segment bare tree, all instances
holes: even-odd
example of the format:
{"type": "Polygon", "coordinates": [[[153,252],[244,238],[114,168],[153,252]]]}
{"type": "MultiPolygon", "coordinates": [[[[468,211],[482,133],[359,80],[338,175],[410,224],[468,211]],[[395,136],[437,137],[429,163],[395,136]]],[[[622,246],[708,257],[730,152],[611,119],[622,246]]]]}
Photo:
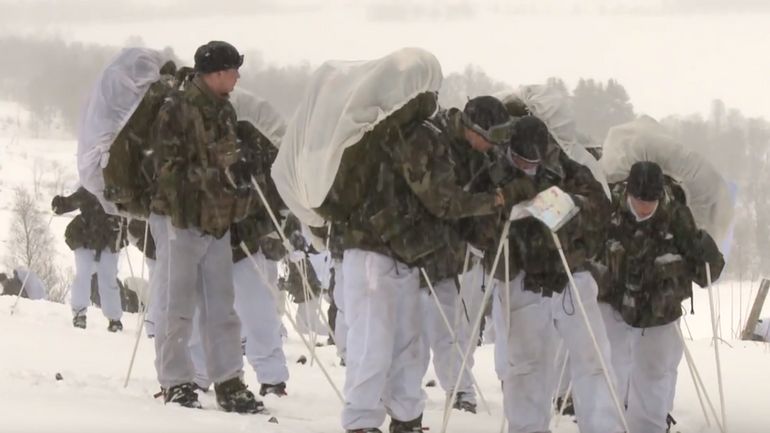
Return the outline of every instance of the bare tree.
{"type": "Polygon", "coordinates": [[[11,269],[21,265],[37,274],[49,289],[60,291],[62,286],[66,286],[66,276],[56,267],[54,257],[55,253],[54,240],[50,230],[50,221],[46,221],[43,212],[37,209],[34,197],[27,189],[19,187],[15,189],[14,205],[12,211],[12,216],[6,261],[6,266],[11,269]]]}

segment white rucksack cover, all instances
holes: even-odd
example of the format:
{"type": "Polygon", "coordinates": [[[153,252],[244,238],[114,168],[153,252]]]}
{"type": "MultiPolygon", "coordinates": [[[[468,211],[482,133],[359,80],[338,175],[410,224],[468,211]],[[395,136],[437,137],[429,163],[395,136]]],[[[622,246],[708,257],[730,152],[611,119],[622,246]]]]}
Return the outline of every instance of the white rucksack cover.
{"type": "Polygon", "coordinates": [[[249,122],[273,144],[276,148],[280,147],[280,143],[286,131],[286,124],[282,116],[278,112],[268,101],[263,99],[244,89],[236,88],[230,95],[230,101],[236,112],[239,121],[243,120],[249,122]]]}
{"type": "Polygon", "coordinates": [[[561,148],[569,158],[589,169],[596,180],[601,184],[606,196],[610,198],[611,194],[606,177],[599,163],[585,148],[577,131],[574,118],[574,113],[570,104],[569,96],[552,86],[540,85],[523,85],[515,92],[502,97],[501,99],[505,104],[511,98],[517,98],[523,102],[531,114],[545,123],[549,131],[561,148]]]}
{"type": "Polygon", "coordinates": [[[272,176],[279,192],[291,212],[309,226],[322,226],[325,220],[313,210],[321,206],[332,186],[346,148],[355,144],[379,123],[421,93],[438,90],[442,80],[441,66],[435,56],[424,50],[416,48],[404,48],[377,60],[365,61],[327,61],[313,74],[307,90],[288,127],[272,170],[272,176]]]}
{"type": "Polygon", "coordinates": [[[116,205],[104,199],[104,180],[102,171],[109,161],[109,148],[136,109],[150,86],[160,78],[160,69],[168,59],[160,52],[145,48],[124,48],[110,62],[97,78],[96,83],[85,105],[78,134],[77,164],[80,181],[84,188],[96,196],[107,213],[119,215],[116,205]]]}
{"type": "Polygon", "coordinates": [[[679,182],[686,195],[687,205],[690,209],[697,225],[710,234],[717,244],[724,248],[724,240],[728,234],[733,215],[733,200],[728,184],[715,167],[699,154],[686,148],[674,139],[663,126],[649,116],[642,116],[636,120],[611,128],[604,142],[603,155],[600,161],[607,175],[608,181],[612,183],[625,180],[628,176],[631,166],[638,161],[653,161],[661,167],[664,174],[679,182]]]}

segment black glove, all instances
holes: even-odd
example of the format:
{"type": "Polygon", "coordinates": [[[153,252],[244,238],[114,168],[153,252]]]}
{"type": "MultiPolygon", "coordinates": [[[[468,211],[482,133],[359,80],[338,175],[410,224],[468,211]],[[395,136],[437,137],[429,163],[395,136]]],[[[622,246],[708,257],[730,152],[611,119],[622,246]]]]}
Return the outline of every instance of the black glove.
{"type": "Polygon", "coordinates": [[[52,200],[51,204],[52,210],[55,214],[60,215],[64,213],[65,213],[63,208],[64,206],[64,197],[57,195],[52,200]]]}
{"type": "Polygon", "coordinates": [[[522,201],[530,200],[536,196],[538,192],[533,181],[527,177],[517,177],[503,186],[501,191],[505,201],[505,206],[509,208],[514,205],[522,201]]]}

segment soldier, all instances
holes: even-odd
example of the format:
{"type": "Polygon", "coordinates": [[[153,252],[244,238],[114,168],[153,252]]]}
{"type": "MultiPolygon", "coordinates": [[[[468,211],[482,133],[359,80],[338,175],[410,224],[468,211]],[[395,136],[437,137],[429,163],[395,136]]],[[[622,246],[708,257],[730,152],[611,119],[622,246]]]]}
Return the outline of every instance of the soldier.
{"type": "MultiPolygon", "coordinates": [[[[469,345],[472,351],[467,362],[468,370],[472,369],[476,337],[471,334],[472,321],[481,307],[481,278],[477,278],[483,271],[478,256],[482,255],[481,251],[475,250],[472,261],[473,267],[461,276],[467,246],[465,239],[469,221],[462,219],[453,222],[436,222],[446,228],[447,233],[442,236],[448,244],[421,262],[432,281],[440,307],[454,328],[455,340],[441,315],[441,311],[429,294],[426,286],[422,300],[425,314],[424,327],[425,342],[433,353],[433,364],[439,383],[448,395],[452,394],[458,375],[462,376],[453,404],[453,408],[476,413],[476,397],[469,371],[460,371],[462,360],[453,346],[457,341],[463,353],[469,345]]],[[[456,189],[481,195],[495,191],[496,186],[481,179],[489,179],[491,163],[488,153],[497,146],[504,145],[510,137],[511,118],[502,103],[492,96],[480,96],[468,101],[463,110],[453,109],[443,111],[433,118],[425,122],[426,128],[411,136],[411,144],[418,150],[422,145],[421,139],[433,144],[436,154],[444,154],[451,171],[444,172],[433,168],[430,177],[447,176],[445,182],[454,181],[456,189]],[[476,186],[486,185],[485,189],[476,186]]],[[[509,205],[533,195],[533,191],[518,191],[517,186],[529,184],[517,180],[505,190],[509,205]]],[[[437,195],[432,197],[424,194],[423,201],[446,200],[446,196],[437,195]]],[[[407,164],[420,160],[420,153],[415,153],[407,164]]],[[[412,183],[414,189],[419,189],[418,181],[412,183]]],[[[486,213],[499,213],[501,207],[486,213]]],[[[426,356],[426,367],[430,356],[426,356]]],[[[440,164],[440,159],[433,159],[440,164]]]]}
{"type": "Polygon", "coordinates": [[[704,231],[698,229],[687,206],[675,199],[671,184],[667,185],[660,166],[652,162],[636,162],[631,168],[628,179],[613,188],[613,209],[607,242],[602,256],[609,269],[609,286],[601,292],[602,311],[612,345],[612,362],[615,367],[621,396],[627,396],[627,419],[631,432],[662,433],[668,431],[669,414],[673,407],[678,366],[683,354],[683,346],[677,330],[682,312],[681,302],[692,296],[692,282],[704,287],[707,281],[704,263],[710,263],[712,281],[719,277],[724,266],[724,260],[713,239],[704,231]]]}
{"type": "Polygon", "coordinates": [[[4,273],[0,273],[0,283],[3,289],[1,295],[19,296],[33,300],[46,299],[48,290],[42,280],[33,272],[24,267],[12,268],[12,277],[10,278],[4,273]]]}
{"type": "MultiPolygon", "coordinates": [[[[553,140],[544,122],[531,115],[522,117],[515,123],[506,158],[511,162],[509,176],[528,180],[538,192],[556,185],[569,194],[581,211],[558,232],[577,287],[577,294],[568,285],[568,278],[549,229],[532,216],[512,222],[508,240],[510,248],[510,279],[507,294],[504,265],[499,265],[496,272],[496,306],[493,310],[495,324],[497,360],[506,360],[498,366],[502,374],[505,413],[511,433],[531,433],[548,431],[551,414],[551,404],[555,339],[554,326],[569,352],[569,365],[573,381],[575,407],[580,431],[586,433],[617,433],[624,430],[612,399],[610,385],[606,381],[587,327],[574,299],[579,295],[585,307],[591,329],[596,337],[602,355],[609,361],[609,344],[596,301],[597,286],[586,266],[586,261],[596,255],[604,240],[603,228],[608,214],[609,203],[599,182],[594,179],[587,168],[569,159],[553,140]]],[[[477,241],[487,252],[496,245],[503,221],[496,224],[477,225],[477,241]]],[[[488,264],[493,260],[488,253],[488,264]]]]}
{"type": "Polygon", "coordinates": [[[227,98],[238,80],[243,57],[229,42],[213,41],[198,48],[195,54],[195,74],[182,90],[166,99],[152,128],[151,143],[157,176],[149,221],[156,244],[157,263],[151,281],[153,300],[158,299],[155,338],[159,381],[164,391],[165,402],[201,408],[192,384],[194,375],[188,347],[196,305],[200,310],[199,324],[206,356],[207,374],[215,384],[217,404],[227,412],[256,413],[264,407],[241,380],[243,364],[240,333],[241,325],[233,306],[234,296],[230,226],[245,214],[241,208],[246,198],[232,181],[231,166],[240,159],[236,130],[236,113],[227,98]]]}
{"type": "MultiPolygon", "coordinates": [[[[346,385],[346,403],[343,413],[343,427],[350,432],[379,432],[378,426],[384,421],[386,404],[391,414],[390,433],[422,432],[422,413],[425,398],[420,384],[425,372],[425,350],[422,346],[419,291],[420,284],[419,267],[425,267],[431,279],[440,283],[445,280],[453,282],[462,265],[465,249],[457,224],[459,219],[477,215],[497,214],[500,209],[521,199],[517,188],[471,193],[462,187],[470,178],[457,177],[455,164],[465,164],[472,154],[471,149],[488,150],[494,145],[491,136],[505,131],[508,126],[497,129],[480,127],[481,119],[461,121],[463,116],[455,111],[451,132],[435,122],[415,122],[393,126],[387,119],[372,132],[369,139],[386,143],[366,156],[380,168],[366,186],[366,203],[353,210],[342,229],[345,245],[343,261],[345,318],[348,326],[346,385]]],[[[424,94],[409,103],[426,103],[421,98],[431,98],[435,108],[435,95],[424,94]]]]}
{"type": "Polygon", "coordinates": [[[79,209],[80,213],[68,225],[65,231],[65,241],[74,253],[76,269],[71,291],[71,305],[73,313],[73,327],[86,329],[86,314],[90,301],[91,276],[96,271],[102,312],[109,321],[107,330],[111,333],[123,330],[121,320],[122,312],[119,288],[117,284],[118,252],[125,244],[125,237],[123,233],[123,218],[106,214],[97,198],[81,186],[72,194],[66,197],[57,195],[52,199],[52,210],[59,215],[79,209]]]}

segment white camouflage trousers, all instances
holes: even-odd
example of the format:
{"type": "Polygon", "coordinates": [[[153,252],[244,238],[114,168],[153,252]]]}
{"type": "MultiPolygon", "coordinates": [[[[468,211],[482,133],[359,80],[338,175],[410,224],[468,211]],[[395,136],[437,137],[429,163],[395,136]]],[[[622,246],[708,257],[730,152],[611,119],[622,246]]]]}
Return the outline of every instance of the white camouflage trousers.
{"type": "MultiPolygon", "coordinates": [[[[276,301],[277,293],[270,293],[275,289],[277,282],[277,262],[268,260],[261,251],[239,261],[233,265],[233,280],[235,291],[235,309],[242,323],[242,335],[245,339],[245,352],[247,360],[256,372],[258,383],[272,385],[287,381],[289,376],[281,333],[281,321],[276,301]],[[266,285],[255,267],[255,263],[273,286],[266,285]]],[[[195,367],[195,382],[206,389],[211,383],[206,371],[205,354],[197,325],[193,331],[190,347],[193,363],[195,367]]],[[[196,310],[196,315],[201,314],[196,310]]]]}
{"type": "Polygon", "coordinates": [[[627,396],[626,418],[631,432],[664,433],[667,428],[666,417],[672,411],[679,366],[683,355],[683,345],[676,329],[681,325],[679,320],[665,325],[641,329],[632,327],[625,322],[617,311],[607,304],[599,303],[607,330],[612,351],[612,363],[615,370],[619,385],[618,389],[621,396],[627,396]]]}
{"type": "MultiPolygon", "coordinates": [[[[474,354],[479,337],[471,334],[473,323],[479,311],[483,294],[481,287],[483,267],[477,263],[464,275],[460,275],[459,280],[463,287],[462,295],[453,278],[433,283],[437,298],[449,322],[461,351],[464,355],[467,347],[472,346],[457,392],[465,393],[464,400],[475,403],[476,394],[471,377],[467,372],[474,367],[474,354]]],[[[459,375],[462,359],[454,345],[454,340],[428,288],[424,288],[421,292],[422,309],[424,320],[423,326],[425,343],[431,350],[426,349],[425,369],[427,370],[431,351],[434,369],[439,383],[444,391],[451,393],[459,375]]]]}
{"type": "Polygon", "coordinates": [[[102,312],[108,320],[119,320],[122,316],[122,311],[119,288],[117,284],[118,260],[118,254],[106,249],[102,250],[99,262],[95,260],[96,251],[91,249],[79,248],[74,250],[76,271],[71,290],[71,307],[74,314],[86,314],[87,309],[91,304],[90,298],[91,288],[91,278],[94,272],[97,274],[98,287],[102,312]]]}
{"type": "Polygon", "coordinates": [[[342,426],[345,430],[378,427],[385,421],[386,413],[400,421],[411,421],[422,414],[425,401],[425,395],[421,383],[423,375],[424,351],[421,335],[421,326],[418,271],[381,254],[355,249],[345,251],[343,260],[345,317],[348,327],[346,357],[345,405],[342,414],[342,426]]]}
{"type": "Polygon", "coordinates": [[[219,239],[203,234],[198,229],[179,229],[172,226],[170,218],[152,214],[149,220],[151,231],[156,243],[157,262],[150,282],[153,299],[156,303],[155,324],[156,367],[160,384],[165,388],[194,381],[194,372],[189,347],[196,307],[200,309],[199,325],[208,375],[214,383],[219,383],[241,375],[243,363],[240,340],[240,322],[233,306],[234,296],[232,273],[232,255],[229,232],[219,239]]]}
{"type": "MultiPolygon", "coordinates": [[[[548,432],[551,415],[551,401],[555,385],[553,363],[557,344],[553,331],[554,325],[570,354],[569,365],[573,383],[573,397],[579,429],[583,433],[618,433],[623,431],[622,424],[610,393],[610,388],[604,376],[600,362],[585,323],[574,298],[574,292],[570,287],[548,299],[537,293],[524,290],[522,286],[524,274],[520,273],[510,282],[509,299],[505,292],[505,283],[497,281],[495,297],[500,307],[495,309],[494,317],[496,334],[506,355],[507,364],[498,368],[504,369],[503,378],[504,409],[509,425],[509,433],[548,432]],[[509,319],[510,326],[505,325],[509,319]]],[[[577,272],[574,278],[587,313],[590,325],[599,344],[602,355],[609,368],[610,352],[609,344],[596,299],[598,290],[595,282],[588,272],[577,272]]],[[[615,378],[610,370],[610,378],[615,378]]]]}

